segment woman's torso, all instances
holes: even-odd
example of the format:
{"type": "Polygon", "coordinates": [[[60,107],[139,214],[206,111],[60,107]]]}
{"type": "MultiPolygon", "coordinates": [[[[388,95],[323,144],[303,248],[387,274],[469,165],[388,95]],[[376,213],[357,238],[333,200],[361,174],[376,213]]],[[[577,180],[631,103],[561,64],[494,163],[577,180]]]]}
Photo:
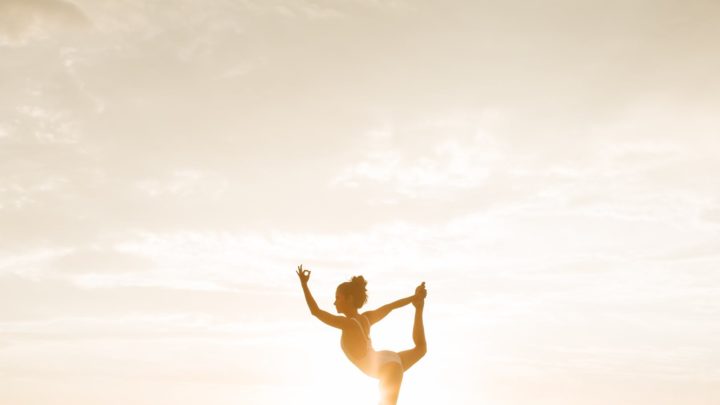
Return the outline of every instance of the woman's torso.
{"type": "Polygon", "coordinates": [[[370,325],[366,317],[359,315],[357,317],[351,318],[352,322],[350,327],[343,329],[341,339],[341,346],[347,357],[359,367],[362,367],[361,363],[373,349],[369,334],[370,325]]]}

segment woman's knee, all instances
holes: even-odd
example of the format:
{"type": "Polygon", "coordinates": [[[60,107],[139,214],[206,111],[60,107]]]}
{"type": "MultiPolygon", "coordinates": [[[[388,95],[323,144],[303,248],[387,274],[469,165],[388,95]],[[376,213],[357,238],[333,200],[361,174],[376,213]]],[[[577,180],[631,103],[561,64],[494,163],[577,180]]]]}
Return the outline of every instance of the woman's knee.
{"type": "Polygon", "coordinates": [[[416,349],[419,355],[419,357],[423,357],[427,352],[427,344],[428,343],[424,342],[421,344],[416,346],[416,349]]]}

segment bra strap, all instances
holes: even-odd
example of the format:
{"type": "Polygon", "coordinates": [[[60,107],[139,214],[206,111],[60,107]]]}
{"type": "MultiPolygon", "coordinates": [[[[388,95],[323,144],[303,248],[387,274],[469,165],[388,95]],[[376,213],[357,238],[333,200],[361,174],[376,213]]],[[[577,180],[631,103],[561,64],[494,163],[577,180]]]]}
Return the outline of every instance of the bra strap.
{"type": "Polygon", "coordinates": [[[361,322],[356,318],[350,318],[353,319],[355,321],[360,328],[362,332],[364,337],[365,337],[365,340],[368,340],[368,335],[365,330],[361,322]]]}

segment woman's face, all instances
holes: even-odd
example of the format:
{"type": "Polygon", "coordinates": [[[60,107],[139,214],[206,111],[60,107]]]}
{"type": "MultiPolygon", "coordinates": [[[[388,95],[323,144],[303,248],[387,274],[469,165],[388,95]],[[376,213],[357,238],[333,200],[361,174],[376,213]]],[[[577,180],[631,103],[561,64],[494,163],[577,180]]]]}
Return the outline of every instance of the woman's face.
{"type": "Polygon", "coordinates": [[[352,300],[347,298],[351,298],[343,294],[338,290],[337,292],[336,290],[336,298],[334,304],[338,313],[347,313],[347,311],[352,300]]]}

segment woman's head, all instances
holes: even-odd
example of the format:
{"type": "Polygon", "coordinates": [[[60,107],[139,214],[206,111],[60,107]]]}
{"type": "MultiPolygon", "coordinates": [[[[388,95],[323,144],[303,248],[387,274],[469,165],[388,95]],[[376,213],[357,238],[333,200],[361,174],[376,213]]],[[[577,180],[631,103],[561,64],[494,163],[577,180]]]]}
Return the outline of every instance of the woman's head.
{"type": "Polygon", "coordinates": [[[342,313],[354,312],[365,304],[367,300],[367,291],[366,287],[367,283],[363,276],[353,276],[351,280],[348,282],[341,283],[337,288],[336,293],[336,299],[334,305],[336,306],[337,312],[342,313]]]}

